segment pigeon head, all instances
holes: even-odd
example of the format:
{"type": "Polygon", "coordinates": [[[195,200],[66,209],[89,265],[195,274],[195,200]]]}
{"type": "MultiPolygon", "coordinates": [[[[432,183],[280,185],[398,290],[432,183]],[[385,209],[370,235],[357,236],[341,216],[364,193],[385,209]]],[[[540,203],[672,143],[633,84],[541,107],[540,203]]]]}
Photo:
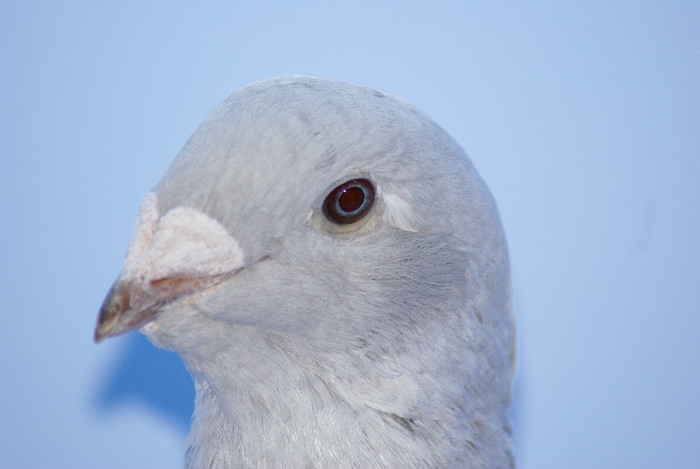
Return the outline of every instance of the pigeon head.
{"type": "Polygon", "coordinates": [[[101,307],[96,333],[97,341],[139,328],[154,344],[178,352],[195,381],[196,400],[187,453],[187,467],[510,467],[512,463],[508,417],[513,371],[513,333],[507,248],[494,200],[460,146],[428,117],[408,103],[375,90],[315,77],[285,77],[258,81],[239,90],[214,109],[188,141],[162,179],[145,198],[121,273],[101,307]]]}

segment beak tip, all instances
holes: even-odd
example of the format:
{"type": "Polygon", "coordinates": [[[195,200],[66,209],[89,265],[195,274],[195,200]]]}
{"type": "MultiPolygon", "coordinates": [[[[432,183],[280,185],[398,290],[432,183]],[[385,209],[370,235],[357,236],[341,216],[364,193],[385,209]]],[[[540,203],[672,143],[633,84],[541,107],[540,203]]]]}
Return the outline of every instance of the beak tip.
{"type": "Polygon", "coordinates": [[[94,334],[94,340],[97,344],[109,337],[119,334],[119,325],[125,314],[129,310],[130,304],[130,298],[128,290],[120,287],[116,281],[110,289],[100,309],[97,323],[94,334]]]}
{"type": "Polygon", "coordinates": [[[98,344],[102,342],[106,337],[100,330],[99,326],[94,332],[94,342],[98,344]]]}
{"type": "Polygon", "coordinates": [[[101,314],[94,332],[94,339],[95,343],[100,343],[106,339],[114,335],[118,334],[115,330],[115,322],[113,318],[107,319],[104,314],[101,314]]]}
{"type": "Polygon", "coordinates": [[[108,293],[100,309],[94,335],[94,342],[99,343],[108,338],[126,333],[137,329],[154,319],[156,312],[162,303],[155,303],[145,307],[133,307],[130,286],[121,284],[117,280],[108,293]]]}

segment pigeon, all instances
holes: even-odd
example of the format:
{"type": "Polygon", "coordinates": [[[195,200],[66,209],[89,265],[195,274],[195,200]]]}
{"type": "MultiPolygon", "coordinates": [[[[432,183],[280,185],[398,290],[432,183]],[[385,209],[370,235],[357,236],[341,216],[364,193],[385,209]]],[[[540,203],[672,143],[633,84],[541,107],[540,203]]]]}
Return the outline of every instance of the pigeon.
{"type": "Polygon", "coordinates": [[[138,329],[155,345],[178,353],[192,377],[197,393],[185,458],[186,468],[211,468],[503,468],[514,467],[509,416],[515,357],[510,272],[506,240],[494,198],[459,144],[425,114],[403,100],[369,88],[318,77],[290,76],[259,80],[238,90],[215,108],[191,136],[164,175],[144,198],[120,274],[101,305],[95,335],[97,341],[138,329]]]}

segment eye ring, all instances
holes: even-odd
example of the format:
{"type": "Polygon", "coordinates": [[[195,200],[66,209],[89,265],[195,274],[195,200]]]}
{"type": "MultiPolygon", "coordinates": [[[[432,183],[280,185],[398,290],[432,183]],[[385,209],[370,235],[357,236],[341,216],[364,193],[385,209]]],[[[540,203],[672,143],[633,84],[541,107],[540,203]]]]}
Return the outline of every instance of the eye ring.
{"type": "Polygon", "coordinates": [[[368,179],[360,178],[347,181],[334,189],[328,194],[323,203],[322,209],[327,219],[334,223],[341,224],[350,224],[362,218],[369,212],[373,205],[375,196],[375,190],[372,184],[368,179]]]}

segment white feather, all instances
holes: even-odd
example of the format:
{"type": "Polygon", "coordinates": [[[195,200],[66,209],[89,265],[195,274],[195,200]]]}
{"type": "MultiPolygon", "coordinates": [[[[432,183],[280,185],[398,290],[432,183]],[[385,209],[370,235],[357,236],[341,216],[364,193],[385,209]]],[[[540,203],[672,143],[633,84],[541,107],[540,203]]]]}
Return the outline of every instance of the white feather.
{"type": "Polygon", "coordinates": [[[415,215],[408,202],[394,194],[385,194],[383,199],[386,206],[385,219],[386,223],[402,230],[415,232],[419,230],[415,226],[415,215]]]}

